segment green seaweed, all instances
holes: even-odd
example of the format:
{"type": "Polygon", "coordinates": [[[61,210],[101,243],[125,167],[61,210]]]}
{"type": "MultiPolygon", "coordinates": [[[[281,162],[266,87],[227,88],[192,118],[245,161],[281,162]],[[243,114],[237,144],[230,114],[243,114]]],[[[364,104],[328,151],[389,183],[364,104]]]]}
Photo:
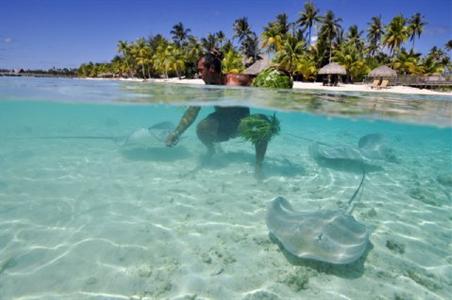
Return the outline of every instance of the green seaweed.
{"type": "Polygon", "coordinates": [[[252,85],[256,87],[275,88],[285,88],[289,89],[293,87],[293,82],[292,78],[280,71],[274,68],[268,68],[259,74],[253,81],[252,85]]]}
{"type": "Polygon", "coordinates": [[[404,254],[405,252],[405,245],[396,241],[392,240],[387,240],[386,243],[386,247],[392,251],[400,254],[404,254]]]}
{"type": "Polygon", "coordinates": [[[438,290],[443,289],[442,288],[441,284],[437,283],[435,280],[434,275],[430,274],[423,275],[413,270],[407,270],[404,274],[417,283],[434,292],[438,290]],[[429,277],[431,278],[427,278],[427,276],[429,277]]]}
{"type": "Polygon", "coordinates": [[[309,275],[302,270],[300,269],[293,273],[288,275],[282,282],[284,283],[291,288],[296,292],[307,289],[308,287],[309,279],[309,275]]]}
{"type": "Polygon", "coordinates": [[[280,123],[276,116],[274,115],[270,117],[262,114],[253,114],[241,120],[239,127],[240,136],[255,145],[261,142],[270,142],[271,138],[279,133],[280,129],[280,123]]]}

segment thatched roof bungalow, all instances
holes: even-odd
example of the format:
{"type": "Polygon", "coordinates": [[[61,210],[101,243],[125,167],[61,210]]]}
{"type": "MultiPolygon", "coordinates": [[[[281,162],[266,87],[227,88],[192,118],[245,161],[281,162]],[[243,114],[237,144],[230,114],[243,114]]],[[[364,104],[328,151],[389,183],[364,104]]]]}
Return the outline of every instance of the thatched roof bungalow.
{"type": "Polygon", "coordinates": [[[397,77],[397,72],[389,67],[385,65],[378,67],[371,71],[368,75],[368,77],[382,77],[386,78],[397,77]]]}
{"type": "Polygon", "coordinates": [[[346,75],[346,69],[342,66],[336,63],[329,63],[320,69],[318,73],[320,75],[346,75]]]}
{"type": "Polygon", "coordinates": [[[242,74],[252,75],[254,76],[258,74],[264,70],[271,66],[271,62],[270,58],[266,55],[264,55],[261,59],[257,61],[252,65],[243,71],[242,74]]]}

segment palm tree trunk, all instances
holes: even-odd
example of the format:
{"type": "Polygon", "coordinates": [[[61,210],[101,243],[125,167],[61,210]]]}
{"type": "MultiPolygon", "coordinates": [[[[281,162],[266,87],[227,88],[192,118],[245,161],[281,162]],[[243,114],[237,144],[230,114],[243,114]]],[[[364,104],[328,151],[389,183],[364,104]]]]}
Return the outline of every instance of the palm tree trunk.
{"type": "Polygon", "coordinates": [[[130,67],[128,62],[126,58],[125,59],[127,69],[127,73],[130,78],[130,67]]]}
{"type": "Polygon", "coordinates": [[[142,69],[143,79],[146,79],[145,68],[144,69],[144,64],[142,64],[142,69]]]}
{"type": "Polygon", "coordinates": [[[329,63],[331,63],[332,51],[332,38],[330,41],[330,46],[329,59],[329,63]]]}

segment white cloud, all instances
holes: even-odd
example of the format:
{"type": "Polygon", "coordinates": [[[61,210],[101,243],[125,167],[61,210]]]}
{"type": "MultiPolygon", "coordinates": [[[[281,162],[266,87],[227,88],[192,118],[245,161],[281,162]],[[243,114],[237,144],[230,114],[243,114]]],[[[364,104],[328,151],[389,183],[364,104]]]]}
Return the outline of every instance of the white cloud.
{"type": "Polygon", "coordinates": [[[311,44],[315,44],[318,38],[318,36],[315,36],[315,35],[311,37],[311,44]]]}
{"type": "Polygon", "coordinates": [[[11,37],[7,37],[3,39],[3,42],[7,44],[11,43],[13,41],[11,37]]]}

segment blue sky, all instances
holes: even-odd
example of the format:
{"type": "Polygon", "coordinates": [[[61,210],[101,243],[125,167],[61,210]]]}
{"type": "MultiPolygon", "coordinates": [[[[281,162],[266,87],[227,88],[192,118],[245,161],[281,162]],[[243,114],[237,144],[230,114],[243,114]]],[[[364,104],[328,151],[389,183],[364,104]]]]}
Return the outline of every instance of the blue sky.
{"type": "MultiPolygon", "coordinates": [[[[83,0],[0,0],[0,68],[27,68],[78,67],[83,61],[106,62],[115,55],[117,40],[134,40],[140,37],[160,33],[168,37],[172,26],[181,20],[187,28],[191,28],[193,34],[199,37],[222,30],[230,37],[232,36],[232,23],[237,18],[247,16],[252,29],[260,34],[263,27],[279,13],[287,13],[292,22],[303,8],[305,0],[230,0],[226,1],[206,0],[83,0]]],[[[343,28],[356,23],[361,30],[366,29],[371,16],[382,15],[385,24],[395,15],[401,14],[408,17],[419,11],[424,15],[428,23],[420,41],[416,41],[416,50],[425,53],[434,45],[443,47],[447,40],[452,39],[452,0],[314,0],[315,5],[321,10],[321,14],[330,9],[343,19],[343,28]]]]}

